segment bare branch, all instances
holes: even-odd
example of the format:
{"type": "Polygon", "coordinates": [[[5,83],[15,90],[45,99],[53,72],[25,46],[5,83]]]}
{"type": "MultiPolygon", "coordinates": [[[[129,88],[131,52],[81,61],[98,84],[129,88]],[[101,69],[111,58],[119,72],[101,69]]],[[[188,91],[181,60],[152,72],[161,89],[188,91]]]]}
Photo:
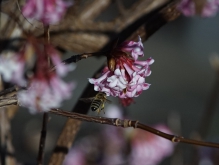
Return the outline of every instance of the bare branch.
{"type": "Polygon", "coordinates": [[[111,118],[99,117],[95,117],[77,113],[65,111],[58,109],[52,109],[48,112],[54,114],[63,116],[74,119],[82,121],[93,122],[103,124],[111,125],[119,127],[123,127],[125,128],[129,127],[138,128],[147,131],[156,135],[164,138],[173,142],[179,142],[183,143],[196,145],[210,147],[219,148],[219,144],[217,143],[206,142],[195,140],[185,138],[180,136],[172,135],[165,133],[148,126],[137,121],[126,119],[123,120],[118,118],[111,118]]]}
{"type": "Polygon", "coordinates": [[[50,159],[49,164],[50,165],[59,165],[63,164],[63,159],[64,161],[65,156],[68,152],[69,149],[72,145],[72,141],[74,141],[76,135],[80,127],[81,123],[81,121],[72,119],[68,119],[62,131],[56,144],[56,146],[50,159]]]}
{"type": "Polygon", "coordinates": [[[37,162],[38,165],[42,165],[43,163],[44,151],[46,138],[47,130],[47,125],[49,116],[48,113],[44,113],[43,116],[43,122],[42,127],[40,140],[39,147],[37,162]]]}
{"type": "Polygon", "coordinates": [[[15,86],[8,88],[1,91],[0,92],[0,100],[2,95],[3,96],[4,96],[8,94],[16,91],[17,89],[17,87],[15,86]]]}
{"type": "Polygon", "coordinates": [[[11,105],[17,105],[18,104],[17,97],[15,96],[10,97],[0,98],[0,108],[3,107],[5,107],[11,105]]]}
{"type": "Polygon", "coordinates": [[[87,1],[86,5],[85,6],[78,16],[78,18],[82,20],[86,20],[93,21],[93,19],[95,19],[101,12],[105,10],[106,6],[107,8],[111,2],[111,0],[94,0],[91,2],[92,1],[87,1]]]}

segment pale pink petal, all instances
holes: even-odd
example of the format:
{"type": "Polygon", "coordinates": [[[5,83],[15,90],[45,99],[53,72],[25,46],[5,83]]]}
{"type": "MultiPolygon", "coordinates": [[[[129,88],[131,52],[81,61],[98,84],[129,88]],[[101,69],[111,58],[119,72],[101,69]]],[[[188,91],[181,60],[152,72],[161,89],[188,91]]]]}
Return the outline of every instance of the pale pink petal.
{"type": "Polygon", "coordinates": [[[49,82],[44,80],[37,80],[37,79],[32,81],[29,88],[27,90],[23,90],[19,91],[17,96],[19,104],[22,106],[29,108],[30,112],[33,113],[40,112],[44,112],[48,111],[52,108],[57,108],[61,106],[61,102],[65,99],[71,98],[70,97],[72,93],[71,90],[73,89],[75,85],[73,83],[69,84],[66,83],[57,77],[53,77],[49,82]]]}
{"type": "MultiPolygon", "coordinates": [[[[215,16],[218,11],[219,5],[219,0],[207,0],[200,15],[203,17],[206,17],[215,16]]],[[[179,11],[180,10],[185,16],[192,16],[196,14],[196,10],[195,3],[193,0],[181,0],[178,5],[177,7],[179,11]]]]}
{"type": "Polygon", "coordinates": [[[118,81],[116,78],[115,80],[109,83],[109,87],[112,88],[116,86],[118,81]]]}
{"type": "Polygon", "coordinates": [[[20,86],[25,86],[26,84],[26,80],[24,78],[24,69],[25,65],[24,60],[20,60],[20,55],[16,54],[9,54],[5,55],[0,55],[0,73],[5,81],[8,82],[10,82],[16,84],[20,86]]]}
{"type": "Polygon", "coordinates": [[[62,62],[59,56],[59,55],[54,52],[52,53],[54,54],[50,54],[52,61],[55,66],[56,71],[58,75],[62,77],[66,75],[69,71],[71,71],[75,69],[76,65],[72,64],[74,65],[66,65],[63,63],[62,62]]]}
{"type": "Polygon", "coordinates": [[[35,19],[44,23],[45,24],[55,24],[59,22],[65,13],[66,9],[72,4],[63,0],[27,0],[26,4],[23,6],[22,11],[23,15],[28,18],[31,19],[35,19]]]}

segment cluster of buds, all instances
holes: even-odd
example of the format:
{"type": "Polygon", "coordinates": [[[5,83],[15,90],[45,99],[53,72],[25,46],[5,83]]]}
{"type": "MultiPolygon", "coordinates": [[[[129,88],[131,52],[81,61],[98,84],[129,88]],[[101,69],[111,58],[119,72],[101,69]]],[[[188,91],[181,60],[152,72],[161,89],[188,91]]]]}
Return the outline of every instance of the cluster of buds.
{"type": "Polygon", "coordinates": [[[219,7],[219,0],[181,0],[179,4],[178,5],[178,9],[186,16],[192,16],[196,14],[198,14],[203,17],[206,17],[215,16],[218,11],[219,7]]]}
{"type": "Polygon", "coordinates": [[[24,16],[30,19],[38,20],[39,21],[46,25],[53,24],[55,24],[59,22],[65,13],[68,6],[69,7],[71,4],[72,3],[61,0],[28,0],[27,2],[22,9],[22,12],[24,16]]]}
{"type": "Polygon", "coordinates": [[[141,94],[143,90],[147,90],[151,84],[145,83],[145,78],[151,74],[150,66],[154,61],[151,57],[145,61],[139,61],[137,60],[139,56],[144,56],[143,49],[143,45],[139,36],[139,42],[128,41],[123,43],[114,49],[109,55],[108,61],[108,65],[103,69],[102,74],[99,78],[95,79],[96,78],[89,78],[89,82],[94,85],[94,90],[106,93],[107,96],[119,97],[119,98],[127,100],[131,103],[130,98],[137,97],[141,94]]]}

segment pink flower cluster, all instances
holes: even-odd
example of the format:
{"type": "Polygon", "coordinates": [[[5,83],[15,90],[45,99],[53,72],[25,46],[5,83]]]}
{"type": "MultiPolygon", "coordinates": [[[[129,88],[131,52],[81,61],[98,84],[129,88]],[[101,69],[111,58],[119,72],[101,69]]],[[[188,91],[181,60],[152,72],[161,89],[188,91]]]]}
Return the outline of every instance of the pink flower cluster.
{"type": "Polygon", "coordinates": [[[36,71],[34,75],[31,79],[28,89],[18,92],[18,101],[21,106],[23,106],[28,107],[31,113],[46,111],[48,111],[52,108],[56,108],[61,106],[61,102],[65,99],[69,99],[71,96],[71,90],[76,86],[72,83],[68,83],[70,84],[65,83],[60,77],[62,77],[69,71],[73,69],[72,67],[64,65],[61,61],[57,53],[54,48],[49,45],[47,45],[47,53],[48,53],[51,60],[52,64],[55,65],[55,71],[51,71],[49,65],[48,67],[48,62],[46,56],[43,54],[38,54],[36,65],[36,71]]]}
{"type": "Polygon", "coordinates": [[[63,0],[28,0],[26,4],[24,6],[22,10],[23,15],[28,18],[37,20],[43,22],[43,24],[55,24],[59,22],[65,13],[68,6],[72,5],[71,4],[70,2],[67,2],[63,0]]]}
{"type": "Polygon", "coordinates": [[[130,98],[137,97],[141,94],[143,90],[147,90],[151,84],[145,83],[145,78],[151,74],[150,66],[155,61],[151,58],[150,58],[145,61],[139,61],[137,60],[138,56],[143,56],[143,47],[140,37],[138,42],[128,41],[130,42],[125,42],[123,43],[114,50],[113,51],[111,55],[115,60],[116,64],[114,65],[116,66],[114,71],[108,70],[110,69],[106,66],[102,72],[102,76],[96,79],[92,78],[89,78],[89,82],[94,85],[94,90],[96,91],[105,92],[107,96],[112,96],[122,98],[130,98]]]}
{"type": "Polygon", "coordinates": [[[10,52],[6,53],[0,55],[0,73],[4,81],[12,83],[17,85],[23,87],[17,93],[18,103],[22,106],[27,107],[33,113],[37,112],[48,111],[52,108],[57,108],[61,106],[61,102],[65,99],[69,99],[71,96],[72,92],[71,92],[74,87],[74,83],[66,83],[60,78],[66,75],[69,71],[74,69],[73,66],[63,64],[61,60],[57,51],[50,45],[44,45],[39,42],[33,38],[28,38],[28,43],[23,47],[22,47],[20,52],[16,54],[10,52]],[[26,88],[25,91],[23,88],[26,88]],[[52,70],[52,66],[54,66],[52,70]]]}
{"type": "MultiPolygon", "coordinates": [[[[217,11],[218,13],[219,4],[219,0],[205,0],[207,1],[203,3],[205,3],[202,10],[201,15],[203,17],[208,17],[216,15],[217,11]]],[[[196,8],[196,6],[194,0],[181,0],[181,1],[178,5],[178,9],[186,16],[192,16],[196,14],[197,13],[196,8]]]]}
{"type": "MultiPolygon", "coordinates": [[[[165,139],[145,131],[141,130],[135,130],[134,135],[132,138],[131,142],[131,146],[132,150],[131,149],[130,164],[133,165],[138,165],[142,164],[147,165],[154,165],[158,164],[166,157],[172,154],[174,147],[173,143],[165,139]]],[[[164,125],[158,125],[154,128],[169,134],[172,132],[164,125]]]]}

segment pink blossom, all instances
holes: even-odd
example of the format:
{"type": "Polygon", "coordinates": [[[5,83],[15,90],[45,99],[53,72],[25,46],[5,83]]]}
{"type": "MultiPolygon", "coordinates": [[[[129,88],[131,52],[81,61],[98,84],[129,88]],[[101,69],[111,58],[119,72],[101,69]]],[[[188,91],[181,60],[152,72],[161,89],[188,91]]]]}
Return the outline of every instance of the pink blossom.
{"type": "Polygon", "coordinates": [[[8,54],[6,55],[0,55],[0,75],[1,73],[3,78],[6,82],[10,82],[16,84],[20,86],[25,86],[26,84],[26,82],[24,78],[24,72],[25,62],[21,56],[20,54],[8,54]]]}
{"type": "Polygon", "coordinates": [[[47,51],[51,58],[53,64],[58,75],[61,77],[65,76],[68,72],[73,70],[77,67],[73,64],[69,65],[65,65],[64,62],[63,64],[57,52],[53,47],[48,45],[47,47],[47,51]]]}
{"type": "Polygon", "coordinates": [[[78,147],[74,147],[76,148],[71,149],[67,156],[66,157],[64,161],[63,165],[85,165],[86,160],[85,159],[85,153],[78,147]]]}
{"type": "Polygon", "coordinates": [[[48,111],[52,108],[56,108],[61,106],[61,102],[65,99],[69,99],[71,95],[71,91],[74,87],[74,85],[72,84],[68,84],[63,81],[59,78],[59,77],[55,76],[54,77],[49,80],[50,81],[44,80],[40,80],[36,79],[32,81],[28,89],[18,92],[18,101],[21,106],[28,107],[31,113],[41,112],[44,111],[48,111]]]}
{"type": "MultiPolygon", "coordinates": [[[[131,140],[131,145],[132,149],[131,152],[130,161],[131,165],[137,165],[141,164],[148,165],[155,165],[159,163],[166,157],[170,155],[173,151],[174,146],[173,143],[165,139],[158,136],[142,130],[134,130],[134,135],[131,140]]],[[[154,127],[163,132],[167,133],[171,133],[171,132],[166,126],[162,125],[158,125],[154,127]]]]}
{"type": "Polygon", "coordinates": [[[102,76],[96,79],[92,78],[89,78],[89,82],[94,85],[94,90],[96,91],[105,92],[107,96],[112,96],[122,98],[128,98],[137,97],[141,94],[143,90],[145,90],[149,88],[150,84],[146,83],[145,82],[145,77],[149,76],[151,73],[149,65],[150,65],[155,61],[151,58],[147,59],[149,60],[143,61],[136,61],[127,57],[127,56],[116,57],[116,68],[114,72],[109,70],[108,67],[104,68],[102,75],[102,76]]]}
{"type": "Polygon", "coordinates": [[[44,111],[48,111],[52,108],[57,108],[61,106],[61,102],[65,99],[69,99],[71,96],[71,90],[75,87],[74,83],[65,83],[60,77],[64,76],[67,72],[71,70],[72,68],[62,63],[60,58],[56,50],[50,45],[46,45],[46,53],[42,51],[38,50],[37,49],[36,67],[35,71],[28,87],[27,90],[23,90],[19,92],[18,93],[18,100],[20,105],[23,106],[28,107],[32,113],[40,112],[44,111]],[[55,64],[55,66],[54,70],[51,70],[49,65],[48,62],[48,56],[50,57],[51,61],[51,66],[55,64]]]}
{"type": "Polygon", "coordinates": [[[67,8],[67,7],[71,5],[72,4],[63,0],[28,0],[26,4],[24,6],[22,10],[24,16],[31,19],[35,19],[44,23],[45,24],[55,24],[59,22],[65,13],[67,8]]]}
{"type": "Polygon", "coordinates": [[[138,58],[138,56],[142,56],[140,57],[144,56],[144,54],[143,49],[144,51],[143,45],[141,41],[141,39],[139,36],[139,40],[138,42],[130,41],[126,41],[124,42],[115,49],[126,52],[131,53],[131,55],[134,59],[135,60],[139,59],[138,58]]]}
{"type": "MultiPolygon", "coordinates": [[[[206,0],[206,1],[202,10],[201,15],[203,17],[208,17],[216,15],[217,12],[219,7],[219,0],[206,0]]],[[[186,16],[192,16],[196,14],[196,9],[195,2],[192,0],[181,0],[181,1],[178,5],[178,9],[186,16]]]]}

